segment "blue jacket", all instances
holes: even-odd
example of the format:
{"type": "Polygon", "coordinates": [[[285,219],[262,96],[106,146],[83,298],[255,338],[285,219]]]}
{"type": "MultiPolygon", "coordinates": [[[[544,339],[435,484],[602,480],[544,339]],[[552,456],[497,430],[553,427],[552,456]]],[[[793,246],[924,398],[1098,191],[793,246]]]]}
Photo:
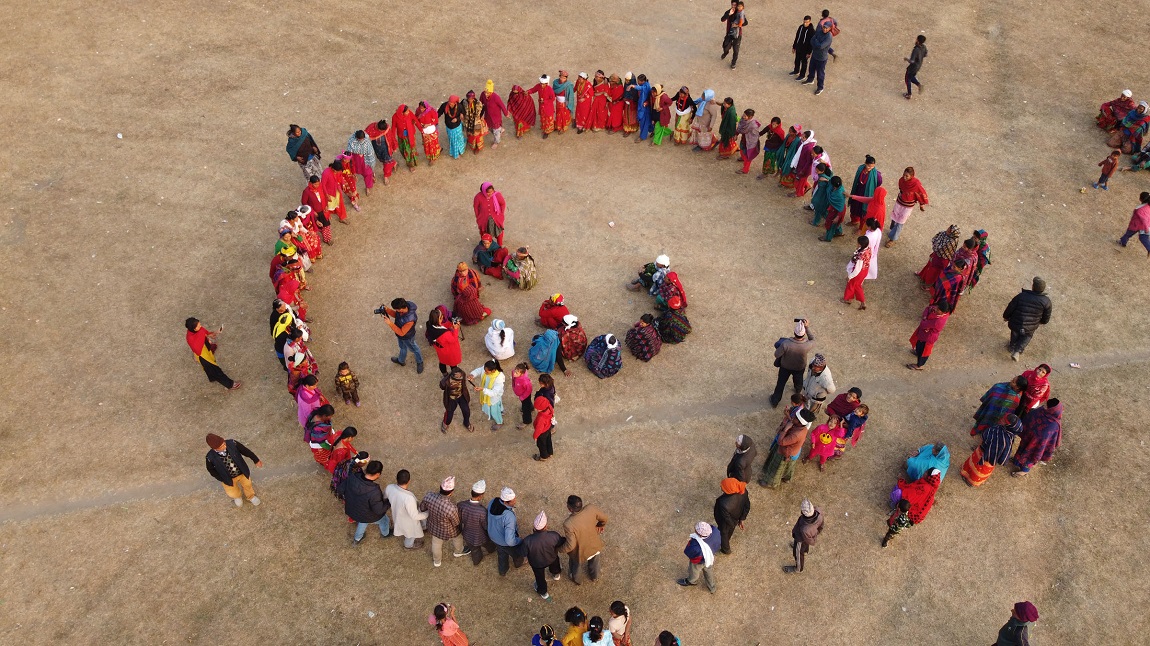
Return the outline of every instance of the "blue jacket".
{"type": "Polygon", "coordinates": [[[832,38],[831,33],[817,30],[811,41],[812,52],[811,55],[811,60],[822,61],[828,60],[829,55],[829,50],[832,45],[832,38]]]}
{"type": "Polygon", "coordinates": [[[506,506],[501,500],[497,498],[492,500],[488,507],[487,530],[489,538],[497,545],[507,547],[514,547],[520,544],[521,540],[518,534],[517,519],[513,508],[506,506]]]}
{"type": "MultiPolygon", "coordinates": [[[[703,558],[702,551],[697,541],[693,538],[689,538],[684,553],[692,563],[703,563],[703,558]]],[[[702,540],[711,548],[713,554],[719,554],[721,546],[721,536],[719,530],[712,524],[712,531],[710,535],[702,540]]]]}

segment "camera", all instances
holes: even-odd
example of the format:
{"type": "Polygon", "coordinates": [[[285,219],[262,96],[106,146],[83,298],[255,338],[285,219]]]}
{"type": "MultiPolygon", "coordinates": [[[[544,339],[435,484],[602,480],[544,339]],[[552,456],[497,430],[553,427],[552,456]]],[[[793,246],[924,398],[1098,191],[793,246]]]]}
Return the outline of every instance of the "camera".
{"type": "Polygon", "coordinates": [[[462,323],[462,318],[458,316],[452,316],[450,320],[454,325],[458,325],[462,323]]]}
{"type": "Polygon", "coordinates": [[[373,309],[373,314],[388,317],[387,311],[386,304],[382,304],[374,310],[373,309]]]}

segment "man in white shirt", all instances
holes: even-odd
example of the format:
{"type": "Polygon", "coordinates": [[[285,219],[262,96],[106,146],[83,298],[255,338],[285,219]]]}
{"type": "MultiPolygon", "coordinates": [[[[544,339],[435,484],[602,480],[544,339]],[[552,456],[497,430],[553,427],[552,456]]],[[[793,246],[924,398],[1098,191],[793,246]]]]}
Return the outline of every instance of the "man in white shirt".
{"type": "Polygon", "coordinates": [[[390,503],[394,522],[394,535],[398,537],[404,537],[404,549],[417,549],[423,546],[423,522],[428,518],[428,512],[420,511],[416,496],[408,490],[410,479],[410,472],[404,468],[397,473],[395,484],[389,484],[386,489],[385,494],[390,503]]]}

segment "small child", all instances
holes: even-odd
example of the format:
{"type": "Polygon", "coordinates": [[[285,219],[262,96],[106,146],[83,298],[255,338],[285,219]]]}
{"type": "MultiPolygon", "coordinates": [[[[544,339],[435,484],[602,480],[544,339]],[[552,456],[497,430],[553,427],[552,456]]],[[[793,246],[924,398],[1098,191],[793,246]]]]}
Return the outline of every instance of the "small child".
{"type": "Polygon", "coordinates": [[[358,391],[358,377],[351,371],[348,362],[341,362],[338,367],[338,371],[335,377],[335,386],[336,390],[343,398],[346,404],[353,404],[357,407],[361,406],[358,391]]]}
{"type": "Polygon", "coordinates": [[[1118,165],[1121,154],[1121,150],[1113,150],[1108,157],[1098,163],[1102,170],[1098,181],[1093,184],[1093,188],[1097,189],[1108,190],[1108,182],[1118,165]]]}
{"type": "Polygon", "coordinates": [[[532,646],[554,646],[559,643],[555,635],[554,629],[548,624],[544,624],[540,629],[536,636],[533,637],[532,642],[532,646]]]}
{"type": "Polygon", "coordinates": [[[881,547],[885,548],[893,537],[899,534],[901,530],[912,526],[913,524],[909,517],[910,502],[902,498],[898,503],[896,508],[888,519],[888,530],[881,543],[881,547]]]}
{"type": "Polygon", "coordinates": [[[803,460],[804,464],[814,457],[818,457],[819,471],[824,471],[827,460],[836,455],[836,444],[843,436],[844,430],[841,424],[841,419],[833,415],[828,422],[817,427],[811,436],[811,447],[807,456],[803,460]]]}
{"type": "Polygon", "coordinates": [[[528,371],[530,366],[524,361],[514,367],[512,385],[514,394],[521,400],[521,422],[515,426],[517,430],[523,429],[526,425],[531,424],[534,408],[531,395],[533,387],[532,381],[528,371]]]}
{"type": "Polygon", "coordinates": [[[843,449],[845,449],[845,440],[850,439],[852,447],[856,446],[865,428],[869,412],[869,407],[864,404],[860,404],[856,409],[844,417],[845,431],[843,445],[843,449]]]}

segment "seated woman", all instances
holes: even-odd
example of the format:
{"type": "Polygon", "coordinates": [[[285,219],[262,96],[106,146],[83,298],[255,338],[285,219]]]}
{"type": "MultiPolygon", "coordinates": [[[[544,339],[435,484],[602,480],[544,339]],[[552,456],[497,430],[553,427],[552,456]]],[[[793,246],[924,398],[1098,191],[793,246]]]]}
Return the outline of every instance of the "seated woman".
{"type": "Polygon", "coordinates": [[[627,289],[633,291],[637,291],[641,289],[646,289],[651,296],[656,294],[669,268],[669,258],[666,254],[657,256],[655,262],[646,264],[639,272],[637,278],[627,285],[627,289]]]}
{"type": "Polygon", "coordinates": [[[1115,99],[1102,104],[1099,113],[1096,117],[1096,122],[1098,126],[1104,130],[1113,130],[1117,125],[1129,112],[1135,108],[1131,90],[1126,89],[1115,99]]]}
{"type": "Polygon", "coordinates": [[[657,328],[653,325],[654,317],[647,312],[627,333],[625,337],[625,343],[632,354],[642,361],[647,362],[660,351],[662,343],[657,328]]]}
{"type": "Polygon", "coordinates": [[[529,254],[529,247],[524,246],[518,248],[514,254],[509,254],[504,262],[503,269],[504,275],[509,281],[508,288],[518,288],[522,290],[529,290],[535,286],[538,280],[534,258],[529,254]]]}
{"type": "Polygon", "coordinates": [[[563,327],[563,318],[571,313],[565,305],[562,293],[556,293],[543,302],[539,310],[539,317],[536,322],[543,327],[552,330],[557,330],[563,327]]]}
{"type": "Polygon", "coordinates": [[[926,475],[914,481],[899,479],[897,483],[898,488],[901,492],[901,499],[906,500],[911,504],[908,513],[912,524],[919,524],[924,520],[931,509],[935,500],[935,496],[942,480],[940,469],[933,469],[926,475]]]}
{"type": "Polygon", "coordinates": [[[1034,466],[1048,462],[1053,456],[1055,450],[1060,446],[1061,436],[1062,405],[1056,397],[1045,401],[1045,406],[1032,410],[1024,420],[1018,449],[1012,460],[1019,470],[1010,475],[1019,477],[1025,476],[1034,466]]]}
{"type": "Polygon", "coordinates": [[[585,352],[588,344],[587,336],[577,317],[569,314],[563,318],[563,329],[559,331],[560,347],[559,351],[562,358],[568,360],[575,360],[581,358],[585,352]]]}
{"type": "Polygon", "coordinates": [[[655,297],[655,304],[656,308],[663,310],[667,309],[667,304],[671,298],[679,297],[681,305],[680,309],[685,309],[687,305],[687,301],[684,288],[679,280],[676,272],[668,272],[663,280],[655,297]]]}
{"type": "Polygon", "coordinates": [[[617,338],[612,334],[605,334],[597,337],[590,342],[584,356],[588,369],[596,376],[602,379],[615,375],[622,368],[622,358],[617,338]]]}
{"type": "Polygon", "coordinates": [[[485,346],[494,359],[500,361],[504,361],[511,358],[515,354],[514,339],[514,330],[506,326],[504,320],[496,319],[491,324],[485,336],[485,346]]]}
{"type": "Polygon", "coordinates": [[[916,453],[909,455],[906,463],[907,477],[908,481],[915,481],[934,470],[938,470],[940,474],[940,481],[944,479],[950,464],[950,454],[946,444],[940,443],[923,445],[916,453]]]}
{"type": "Polygon", "coordinates": [[[492,276],[500,280],[504,278],[503,265],[509,253],[494,240],[490,234],[484,233],[481,237],[481,241],[473,250],[472,261],[479,266],[482,273],[492,276]]]}
{"type": "Polygon", "coordinates": [[[1120,148],[1123,153],[1131,154],[1140,150],[1143,145],[1143,137],[1150,126],[1150,104],[1142,100],[1137,108],[1129,111],[1119,123],[1117,131],[1108,143],[1113,148],[1120,148]]]}
{"type": "Polygon", "coordinates": [[[466,263],[460,262],[451,282],[451,292],[455,298],[453,309],[465,325],[474,325],[491,314],[491,310],[483,305],[480,300],[482,285],[479,274],[468,267],[466,263]]]}
{"type": "Polygon", "coordinates": [[[566,377],[571,375],[565,364],[563,356],[559,352],[560,345],[559,334],[554,330],[548,330],[543,333],[533,337],[528,357],[532,366],[541,373],[551,373],[557,365],[566,377]]]}
{"type": "Polygon", "coordinates": [[[675,296],[667,301],[668,309],[661,313],[654,323],[658,330],[661,340],[665,343],[677,344],[685,340],[686,335],[690,333],[692,328],[688,319],[682,311],[683,307],[681,297],[675,296]]]}

